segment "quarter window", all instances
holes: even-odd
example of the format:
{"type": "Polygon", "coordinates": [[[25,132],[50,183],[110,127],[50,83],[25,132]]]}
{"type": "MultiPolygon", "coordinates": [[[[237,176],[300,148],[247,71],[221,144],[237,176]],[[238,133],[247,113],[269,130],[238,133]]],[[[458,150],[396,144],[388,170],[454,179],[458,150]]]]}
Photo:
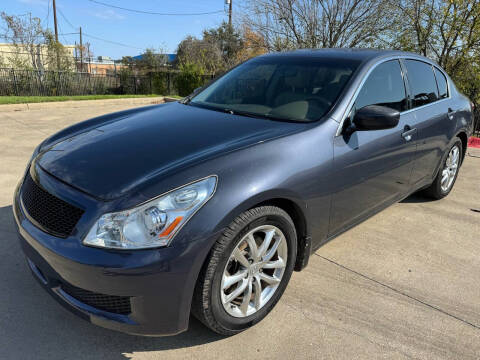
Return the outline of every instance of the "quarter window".
{"type": "Polygon", "coordinates": [[[406,60],[405,63],[407,69],[408,79],[412,94],[412,105],[414,108],[434,102],[438,100],[438,92],[437,85],[431,65],[421,61],[411,60],[406,60]]]}
{"type": "Polygon", "coordinates": [[[400,66],[398,60],[391,60],[383,63],[377,66],[371,73],[365,82],[359,94],[355,103],[355,110],[370,105],[376,105],[388,107],[399,111],[403,111],[407,109],[407,101],[405,88],[400,66]]]}
{"type": "Polygon", "coordinates": [[[447,80],[445,76],[441,71],[436,68],[435,69],[435,75],[438,87],[439,93],[439,97],[440,99],[447,98],[448,96],[448,91],[447,80]]]}

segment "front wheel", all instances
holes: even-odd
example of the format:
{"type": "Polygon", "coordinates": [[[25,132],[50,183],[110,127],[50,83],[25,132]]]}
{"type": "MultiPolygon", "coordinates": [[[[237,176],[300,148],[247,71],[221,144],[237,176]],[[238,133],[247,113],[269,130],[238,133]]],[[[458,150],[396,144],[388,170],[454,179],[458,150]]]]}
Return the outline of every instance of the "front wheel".
{"type": "Polygon", "coordinates": [[[461,163],[462,155],[462,144],[461,140],[457,138],[454,144],[449,149],[442,160],[442,165],[435,179],[430,187],[425,190],[425,194],[435,199],[440,199],[448,195],[452,189],[455,183],[461,163]]]}
{"type": "Polygon", "coordinates": [[[280,208],[269,206],[262,206],[245,212],[236,218],[224,232],[222,237],[215,244],[202,270],[196,285],[192,307],[193,314],[209,328],[222,335],[233,335],[250,327],[261,320],[271,311],[282,295],[292,274],[295,261],[297,244],[295,228],[290,216],[280,208]]]}

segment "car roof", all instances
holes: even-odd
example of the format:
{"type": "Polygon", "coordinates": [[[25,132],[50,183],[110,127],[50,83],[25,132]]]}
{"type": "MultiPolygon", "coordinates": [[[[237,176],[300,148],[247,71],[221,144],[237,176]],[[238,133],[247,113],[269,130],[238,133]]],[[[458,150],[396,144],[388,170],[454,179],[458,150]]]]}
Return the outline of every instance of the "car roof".
{"type": "Polygon", "coordinates": [[[417,54],[409,52],[394,50],[385,50],[362,48],[324,48],[320,49],[303,49],[291,51],[271,53],[261,56],[261,58],[279,57],[286,58],[328,58],[337,59],[341,58],[350,59],[355,59],[364,62],[385,57],[398,56],[415,58],[434,63],[432,60],[417,54]]]}

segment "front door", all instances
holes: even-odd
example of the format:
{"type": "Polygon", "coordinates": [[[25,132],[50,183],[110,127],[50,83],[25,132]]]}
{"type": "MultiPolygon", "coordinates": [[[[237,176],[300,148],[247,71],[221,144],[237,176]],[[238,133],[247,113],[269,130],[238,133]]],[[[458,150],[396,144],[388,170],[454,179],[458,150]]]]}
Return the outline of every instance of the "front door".
{"type": "Polygon", "coordinates": [[[396,200],[407,193],[410,187],[410,179],[416,147],[416,129],[411,126],[415,124],[415,118],[412,112],[401,113],[408,110],[408,104],[403,75],[398,60],[392,60],[380,64],[372,71],[363,85],[356,99],[349,118],[353,119],[356,110],[368,105],[378,105],[391,107],[401,112],[400,121],[395,128],[383,130],[356,131],[349,135],[345,134],[336,137],[334,143],[334,166],[336,170],[333,177],[333,183],[336,189],[332,198],[332,207],[329,230],[329,235],[334,235],[355,224],[392,201],[396,200]]]}

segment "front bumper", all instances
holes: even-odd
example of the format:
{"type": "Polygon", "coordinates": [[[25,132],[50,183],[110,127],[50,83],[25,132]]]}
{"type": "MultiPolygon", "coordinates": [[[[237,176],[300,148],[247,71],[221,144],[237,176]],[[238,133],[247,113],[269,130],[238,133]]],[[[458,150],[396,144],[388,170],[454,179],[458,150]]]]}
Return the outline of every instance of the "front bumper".
{"type": "Polygon", "coordinates": [[[163,335],[173,335],[188,329],[191,301],[196,280],[208,248],[205,243],[212,240],[184,242],[164,248],[129,252],[100,249],[83,246],[80,239],[69,238],[65,239],[57,238],[38,229],[26,217],[19,200],[21,189],[20,185],[15,192],[13,211],[22,248],[27,258],[27,262],[34,275],[41,284],[55,299],[72,312],[96,325],[130,334],[158,336],[163,335]],[[120,314],[107,311],[89,305],[73,297],[63,290],[65,285],[73,286],[90,292],[110,296],[129,297],[131,311],[127,314],[120,314]]]}

